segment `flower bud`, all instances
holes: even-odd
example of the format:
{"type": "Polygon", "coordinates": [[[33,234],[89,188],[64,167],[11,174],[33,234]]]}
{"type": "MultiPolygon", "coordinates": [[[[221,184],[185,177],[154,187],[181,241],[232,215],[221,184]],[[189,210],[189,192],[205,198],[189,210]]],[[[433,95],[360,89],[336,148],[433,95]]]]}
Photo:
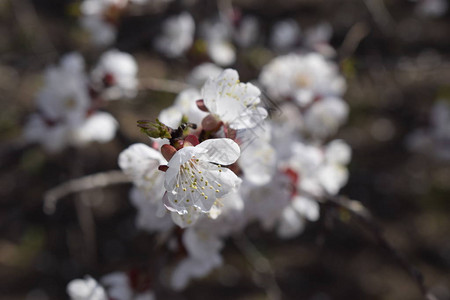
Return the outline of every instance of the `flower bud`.
{"type": "Polygon", "coordinates": [[[166,144],[164,144],[161,148],[161,152],[164,158],[168,161],[170,160],[177,151],[176,148],[170,145],[166,144]]]}

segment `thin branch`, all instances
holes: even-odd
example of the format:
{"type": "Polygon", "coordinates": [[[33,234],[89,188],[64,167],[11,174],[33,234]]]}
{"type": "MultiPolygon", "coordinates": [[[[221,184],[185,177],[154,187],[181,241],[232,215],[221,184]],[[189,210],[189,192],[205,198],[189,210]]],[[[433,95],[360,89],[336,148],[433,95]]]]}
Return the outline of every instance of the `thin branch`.
{"type": "Polygon", "coordinates": [[[374,20],[378,25],[378,26],[384,34],[388,36],[395,32],[395,28],[396,26],[395,22],[393,18],[390,14],[385,5],[383,0],[364,0],[365,5],[372,16],[374,20]]]}
{"type": "Polygon", "coordinates": [[[351,56],[356,50],[358,46],[361,42],[369,33],[369,28],[366,24],[362,22],[358,22],[352,26],[346,35],[344,40],[341,45],[338,51],[340,58],[344,59],[351,56]]]}
{"type": "Polygon", "coordinates": [[[177,94],[186,89],[191,87],[193,87],[185,83],[177,81],[164,79],[147,77],[148,78],[143,78],[139,79],[139,90],[149,90],[173,93],[177,94]]]}
{"type": "Polygon", "coordinates": [[[267,297],[271,300],[278,300],[282,299],[282,292],[276,280],[275,274],[269,260],[261,253],[259,251],[244,234],[240,234],[242,235],[235,236],[233,240],[238,249],[240,250],[252,268],[252,276],[255,283],[266,291],[267,297]]]}
{"type": "Polygon", "coordinates": [[[381,228],[375,223],[369,211],[358,201],[352,200],[345,197],[339,196],[334,197],[330,196],[324,204],[330,204],[346,210],[362,225],[375,237],[378,245],[389,253],[394,259],[410,276],[416,284],[426,300],[438,300],[425,286],[423,274],[395,249],[383,235],[381,228]]]}
{"type": "Polygon", "coordinates": [[[71,180],[61,184],[54,188],[46,192],[44,196],[44,211],[48,214],[52,214],[55,210],[58,200],[72,193],[77,193],[88,190],[92,189],[101,188],[111,185],[132,182],[122,171],[116,170],[110,171],[94,174],[79,178],[71,180]]]}

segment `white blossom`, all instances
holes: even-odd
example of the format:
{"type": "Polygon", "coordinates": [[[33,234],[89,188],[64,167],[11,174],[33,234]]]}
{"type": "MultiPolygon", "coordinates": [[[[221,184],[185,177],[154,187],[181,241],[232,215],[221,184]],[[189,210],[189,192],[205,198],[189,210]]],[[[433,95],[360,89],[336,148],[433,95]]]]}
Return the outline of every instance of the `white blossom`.
{"type": "Polygon", "coordinates": [[[184,12],[179,15],[169,17],[163,24],[163,30],[161,34],[157,37],[155,41],[155,45],[156,49],[165,55],[169,57],[179,57],[190,48],[193,42],[194,35],[195,31],[195,24],[194,20],[188,12],[184,12]]]}
{"type": "Polygon", "coordinates": [[[45,119],[54,122],[64,122],[73,125],[78,125],[85,117],[86,112],[90,104],[90,101],[87,88],[87,78],[84,72],[84,59],[77,53],[71,53],[62,57],[59,65],[48,68],[45,74],[45,84],[38,94],[36,101],[39,111],[45,119]]]}
{"type": "Polygon", "coordinates": [[[268,93],[275,101],[288,100],[293,100],[301,107],[307,106],[316,98],[331,96],[339,97],[343,94],[346,88],[345,79],[339,74],[337,65],[325,59],[321,54],[315,53],[303,54],[305,55],[295,54],[290,54],[277,57],[264,67],[260,75],[259,80],[264,87],[266,87],[268,93]]]}
{"type": "Polygon", "coordinates": [[[173,272],[171,279],[171,285],[174,289],[179,290],[184,289],[191,278],[200,278],[205,276],[213,269],[221,265],[222,263],[222,258],[219,253],[223,246],[223,242],[215,235],[210,233],[206,230],[201,229],[194,227],[192,227],[185,230],[182,238],[183,244],[187,251],[189,256],[179,263],[173,272]]]}
{"type": "Polygon", "coordinates": [[[191,71],[186,79],[188,83],[196,87],[201,88],[209,78],[214,78],[218,76],[223,72],[222,68],[212,63],[202,63],[191,70],[191,71]]]}
{"type": "Polygon", "coordinates": [[[218,19],[212,19],[214,20],[209,20],[201,24],[200,34],[206,42],[207,51],[209,56],[215,64],[225,67],[230,65],[234,63],[236,59],[235,49],[231,42],[232,34],[232,29],[230,25],[218,19]]]}
{"type": "Polygon", "coordinates": [[[301,37],[301,31],[300,27],[295,20],[291,19],[287,19],[276,22],[273,27],[270,38],[270,43],[271,47],[279,51],[287,51],[293,48],[299,41],[301,37]]]}
{"type": "Polygon", "coordinates": [[[103,284],[107,288],[108,294],[112,299],[117,300],[155,300],[154,292],[150,290],[143,292],[138,292],[134,291],[130,284],[129,278],[127,274],[122,272],[115,272],[103,276],[101,280],[103,284]]]}
{"type": "Polygon", "coordinates": [[[306,131],[314,137],[321,139],[325,138],[336,133],[339,127],[347,120],[349,109],[348,104],[341,99],[336,97],[327,97],[325,98],[313,103],[306,111],[304,115],[304,125],[306,131]]]}
{"type": "Polygon", "coordinates": [[[157,198],[161,199],[164,193],[163,185],[164,177],[164,173],[158,170],[159,165],[164,164],[167,162],[160,152],[144,144],[139,143],[132,145],[120,153],[118,161],[119,166],[124,172],[128,176],[132,179],[134,184],[139,188],[143,190],[150,195],[154,196],[157,198]]]}
{"type": "Polygon", "coordinates": [[[110,50],[102,54],[97,65],[92,71],[91,76],[94,86],[99,90],[104,89],[102,96],[109,100],[113,100],[123,98],[131,98],[135,96],[137,92],[137,75],[138,67],[136,61],[130,54],[116,50],[110,50]]]}
{"type": "Polygon", "coordinates": [[[239,46],[244,48],[249,47],[256,42],[259,36],[260,32],[260,25],[258,20],[256,17],[247,15],[240,20],[239,25],[233,32],[233,36],[236,42],[239,46]]]}
{"type": "Polygon", "coordinates": [[[75,146],[81,146],[94,141],[104,143],[111,141],[115,136],[116,131],[118,127],[118,124],[114,117],[108,113],[104,112],[96,112],[85,119],[85,121],[78,127],[72,129],[71,136],[71,144],[75,146]]]}
{"type": "Polygon", "coordinates": [[[229,165],[235,162],[238,158],[240,154],[239,146],[230,139],[220,138],[207,140],[195,146],[191,146],[185,147],[177,151],[168,163],[168,169],[165,174],[165,178],[164,185],[167,191],[165,202],[167,208],[180,214],[184,214],[188,213],[188,208],[194,207],[202,212],[207,213],[215,203],[216,199],[224,196],[238,186],[241,180],[229,169],[221,165],[229,165]]]}
{"type": "Polygon", "coordinates": [[[135,187],[130,190],[130,200],[133,205],[137,210],[137,214],[135,222],[137,228],[151,232],[166,232],[173,227],[173,222],[165,207],[162,202],[162,197],[155,196],[135,187]]]}
{"type": "Polygon", "coordinates": [[[204,86],[201,93],[205,105],[212,114],[218,119],[229,125],[233,129],[241,129],[254,127],[262,122],[267,116],[267,111],[258,105],[260,102],[260,91],[257,87],[250,83],[241,83],[237,72],[231,69],[227,69],[214,79],[209,79],[204,86]]]}
{"type": "Polygon", "coordinates": [[[113,23],[116,20],[110,20],[111,18],[116,18],[119,11],[123,9],[127,5],[127,1],[117,0],[84,0],[80,6],[82,16],[81,19],[81,24],[85,29],[89,31],[91,39],[97,46],[105,46],[110,44],[115,40],[116,34],[116,29],[113,23]]]}
{"type": "Polygon", "coordinates": [[[198,107],[196,103],[197,100],[201,99],[200,93],[197,89],[191,88],[183,91],[177,96],[172,106],[161,111],[158,118],[161,122],[168,126],[172,128],[177,128],[181,123],[183,116],[186,117],[188,122],[197,124],[199,126],[201,125],[202,119],[208,115],[208,113],[201,111],[198,107]]]}
{"type": "Polygon", "coordinates": [[[71,300],[109,300],[104,289],[96,280],[89,276],[86,276],[85,279],[77,279],[73,280],[68,284],[66,289],[67,293],[70,297],[71,300]]]}

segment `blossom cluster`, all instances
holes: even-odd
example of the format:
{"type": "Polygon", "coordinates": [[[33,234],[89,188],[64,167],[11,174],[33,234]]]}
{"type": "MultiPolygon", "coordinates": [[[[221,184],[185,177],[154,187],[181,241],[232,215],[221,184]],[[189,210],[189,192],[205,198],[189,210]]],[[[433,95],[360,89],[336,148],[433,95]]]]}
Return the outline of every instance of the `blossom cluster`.
{"type": "Polygon", "coordinates": [[[107,142],[114,138],[118,123],[111,114],[98,110],[104,106],[106,101],[124,98],[133,98],[137,91],[137,65],[132,55],[116,50],[110,50],[101,55],[97,64],[88,75],[85,71],[85,65],[83,57],[77,53],[70,53],[62,57],[59,65],[49,67],[45,73],[45,81],[36,98],[37,111],[30,116],[25,126],[24,133],[24,138],[27,142],[41,144],[48,152],[58,152],[68,145],[75,146],[81,146],[93,141],[102,142],[107,142]]]}
{"type": "Polygon", "coordinates": [[[144,230],[157,233],[176,232],[182,237],[171,240],[170,251],[185,254],[172,270],[171,285],[175,290],[185,288],[190,279],[204,276],[223,262],[220,252],[224,245],[225,239],[241,231],[249,224],[257,222],[266,230],[275,230],[281,238],[293,238],[302,232],[307,221],[316,221],[320,215],[319,203],[328,197],[337,194],[348,178],[347,166],[351,158],[351,148],[342,140],[330,140],[347,116],[348,108],[341,98],[345,88],[345,82],[333,63],[320,54],[313,53],[303,55],[299,54],[276,58],[262,72],[258,83],[242,83],[236,70],[226,69],[217,75],[215,71],[206,81],[201,89],[191,88],[180,93],[172,106],[161,111],[157,122],[138,121],[138,126],[153,139],[151,145],[133,144],[119,155],[119,165],[135,184],[129,196],[137,211],[136,226],[144,230]],[[303,67],[296,73],[284,74],[283,78],[278,78],[278,61],[286,58],[296,60],[303,67]],[[260,89],[256,84],[266,86],[267,92],[277,100],[271,103],[264,99],[260,89]],[[284,86],[274,84],[269,79],[290,81],[284,86]],[[300,101],[294,96],[303,93],[308,96],[308,100],[300,101]],[[269,118],[269,110],[279,112],[269,118]]]}

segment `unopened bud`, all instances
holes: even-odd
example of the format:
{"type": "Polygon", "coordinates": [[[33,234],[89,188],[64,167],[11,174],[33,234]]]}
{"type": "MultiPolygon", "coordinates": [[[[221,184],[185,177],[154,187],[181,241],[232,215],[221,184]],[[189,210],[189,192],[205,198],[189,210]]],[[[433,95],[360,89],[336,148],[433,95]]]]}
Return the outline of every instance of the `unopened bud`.
{"type": "Polygon", "coordinates": [[[168,144],[164,144],[161,148],[161,152],[164,158],[168,161],[170,160],[177,151],[176,148],[168,144]]]}
{"type": "Polygon", "coordinates": [[[211,115],[206,116],[202,121],[202,126],[205,131],[210,131],[215,132],[219,129],[222,124],[222,122],[214,117],[214,116],[210,114],[211,115]]]}
{"type": "Polygon", "coordinates": [[[193,135],[188,135],[185,139],[185,144],[188,143],[193,146],[195,146],[199,144],[199,140],[198,140],[197,136],[193,135]]]}
{"type": "Polygon", "coordinates": [[[197,107],[201,110],[205,112],[209,112],[209,111],[205,104],[204,105],[204,101],[205,100],[201,99],[196,101],[197,107]]]}

